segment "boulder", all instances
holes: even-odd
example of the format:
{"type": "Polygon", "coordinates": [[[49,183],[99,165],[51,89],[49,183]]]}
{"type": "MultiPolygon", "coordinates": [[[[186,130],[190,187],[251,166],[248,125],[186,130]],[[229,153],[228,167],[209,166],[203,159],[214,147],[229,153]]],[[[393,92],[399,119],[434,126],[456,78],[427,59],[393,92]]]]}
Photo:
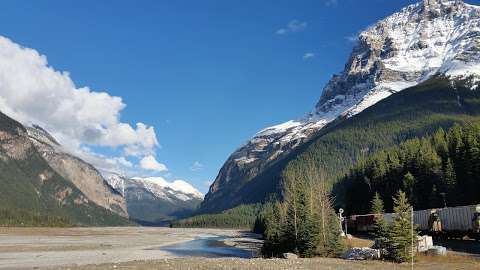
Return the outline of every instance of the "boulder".
{"type": "Polygon", "coordinates": [[[293,253],[283,253],[282,256],[285,259],[291,260],[298,259],[298,255],[297,255],[293,253]]]}
{"type": "Polygon", "coordinates": [[[434,246],[427,251],[427,255],[434,256],[445,256],[447,255],[447,251],[445,247],[439,246],[434,246]]]}
{"type": "Polygon", "coordinates": [[[417,251],[420,252],[425,252],[432,248],[433,248],[433,241],[431,236],[425,235],[423,236],[418,236],[417,241],[417,251]]]}

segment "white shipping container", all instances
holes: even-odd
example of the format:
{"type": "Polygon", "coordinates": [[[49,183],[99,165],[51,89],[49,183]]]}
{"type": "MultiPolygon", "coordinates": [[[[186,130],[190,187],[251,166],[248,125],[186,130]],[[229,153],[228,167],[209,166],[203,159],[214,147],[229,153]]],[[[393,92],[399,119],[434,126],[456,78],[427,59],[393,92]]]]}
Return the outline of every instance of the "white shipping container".
{"type": "MultiPolygon", "coordinates": [[[[436,210],[441,220],[442,224],[442,231],[459,231],[466,232],[472,230],[472,220],[476,211],[480,212],[480,205],[471,205],[469,206],[464,206],[433,209],[414,211],[414,222],[419,230],[423,230],[425,231],[430,230],[429,225],[429,221],[432,210],[436,210]]],[[[392,213],[386,213],[383,217],[388,224],[392,224],[394,217],[397,215],[392,213]]]]}
{"type": "Polygon", "coordinates": [[[414,224],[417,225],[417,229],[422,230],[424,231],[429,230],[429,224],[428,224],[432,209],[428,209],[426,210],[414,211],[414,224]]]}
{"type": "Polygon", "coordinates": [[[472,231],[472,221],[477,205],[473,205],[471,206],[465,206],[444,208],[438,210],[439,215],[442,222],[442,226],[444,231],[472,231]]]}

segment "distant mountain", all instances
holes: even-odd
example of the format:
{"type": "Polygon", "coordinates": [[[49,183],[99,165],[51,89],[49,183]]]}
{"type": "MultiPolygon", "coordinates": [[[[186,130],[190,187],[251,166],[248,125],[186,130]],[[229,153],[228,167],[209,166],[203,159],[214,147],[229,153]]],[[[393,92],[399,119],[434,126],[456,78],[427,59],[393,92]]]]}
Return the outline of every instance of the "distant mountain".
{"type": "Polygon", "coordinates": [[[26,127],[29,138],[30,138],[37,150],[53,169],[64,178],[72,182],[89,200],[98,205],[122,216],[128,218],[126,202],[122,195],[114,189],[106,182],[101,174],[93,166],[78,158],[64,151],[62,147],[49,133],[39,126],[26,127]]]}
{"type": "MultiPolygon", "coordinates": [[[[68,180],[49,165],[46,151],[39,152],[38,144],[42,141],[49,141],[51,147],[57,147],[58,143],[47,133],[36,127],[31,130],[30,135],[24,126],[0,112],[0,210],[3,214],[0,218],[0,224],[5,224],[11,226],[27,225],[31,226],[46,225],[56,225],[55,220],[60,220],[62,224],[87,225],[125,225],[131,223],[125,218],[96,204],[93,200],[102,200],[98,197],[93,197],[82,192],[73,181],[68,180]],[[35,143],[31,140],[39,140],[35,143]]],[[[69,158],[65,160],[70,167],[59,167],[64,174],[71,174],[76,165],[69,158]]],[[[53,156],[52,160],[56,160],[56,153],[47,153],[53,156]]],[[[109,205],[113,208],[115,203],[109,205]]]]}
{"type": "MultiPolygon", "coordinates": [[[[343,145],[341,137],[334,139],[326,134],[347,118],[349,125],[355,125],[352,121],[363,119],[368,115],[372,118],[367,122],[373,126],[358,126],[364,132],[366,128],[381,128],[370,121],[378,116],[364,113],[362,117],[352,118],[368,108],[391,95],[412,87],[419,86],[427,82],[435,89],[433,82],[438,78],[442,81],[449,81],[454,85],[457,81],[462,88],[475,89],[480,71],[480,7],[466,4],[460,0],[426,0],[420,3],[411,5],[373,25],[359,35],[358,41],[342,73],[333,76],[324,89],[320,100],[312,112],[301,118],[262,130],[249,141],[232,154],[224,164],[206,196],[201,208],[201,212],[214,212],[233,207],[241,203],[256,202],[264,199],[267,194],[276,191],[285,168],[292,167],[299,155],[317,143],[319,137],[326,136],[335,141],[329,146],[324,144],[321,148],[323,152],[313,151],[316,155],[311,158],[318,162],[326,162],[321,166],[331,166],[335,164],[335,168],[327,168],[329,177],[335,177],[334,169],[338,173],[343,172],[358,158],[386,145],[397,142],[411,135],[427,132],[433,126],[442,124],[437,122],[422,122],[424,118],[420,114],[418,119],[411,118],[410,127],[406,126],[399,130],[391,130],[383,138],[377,131],[381,144],[367,140],[362,149],[343,149],[351,144],[359,146],[361,142],[350,141],[350,139],[361,140],[363,137],[349,138],[343,145]],[[341,157],[337,156],[335,152],[341,152],[341,157]],[[339,158],[335,162],[329,158],[339,158]]],[[[433,105],[437,96],[432,92],[431,100],[411,100],[412,104],[402,103],[405,108],[424,110],[420,104],[433,105]]],[[[445,107],[445,113],[450,119],[446,122],[451,123],[456,116],[451,113],[476,114],[476,110],[470,111],[466,110],[452,111],[450,107],[445,107]]],[[[426,116],[442,115],[441,108],[435,108],[436,112],[426,111],[426,116]]],[[[387,115],[394,117],[384,107],[377,119],[387,115]]],[[[398,95],[390,100],[396,104],[402,100],[395,100],[404,96],[398,95]]],[[[447,88],[442,82],[437,82],[439,90],[447,88]]],[[[401,114],[398,121],[403,121],[408,116],[401,114]]],[[[439,99],[450,104],[451,100],[449,96],[446,100],[439,99]]],[[[401,107],[395,113],[404,112],[401,107]]],[[[455,92],[453,85],[449,91],[455,92]]]]}
{"type": "Polygon", "coordinates": [[[131,219],[142,224],[151,225],[162,225],[172,220],[186,217],[191,214],[199,205],[203,199],[203,194],[186,182],[179,180],[170,183],[159,177],[141,178],[127,178],[114,173],[104,172],[105,177],[112,187],[113,187],[126,198],[128,212],[131,219]]]}

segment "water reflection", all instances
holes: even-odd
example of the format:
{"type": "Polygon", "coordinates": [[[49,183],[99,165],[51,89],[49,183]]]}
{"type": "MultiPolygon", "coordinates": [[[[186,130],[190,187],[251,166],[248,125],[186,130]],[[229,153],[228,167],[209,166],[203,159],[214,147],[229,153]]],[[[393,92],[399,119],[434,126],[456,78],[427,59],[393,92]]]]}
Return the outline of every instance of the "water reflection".
{"type": "Polygon", "coordinates": [[[251,251],[229,246],[223,243],[224,237],[207,237],[205,238],[201,238],[168,246],[162,247],[161,246],[160,250],[169,252],[180,257],[195,257],[216,258],[227,257],[248,258],[252,258],[256,255],[251,251]]]}

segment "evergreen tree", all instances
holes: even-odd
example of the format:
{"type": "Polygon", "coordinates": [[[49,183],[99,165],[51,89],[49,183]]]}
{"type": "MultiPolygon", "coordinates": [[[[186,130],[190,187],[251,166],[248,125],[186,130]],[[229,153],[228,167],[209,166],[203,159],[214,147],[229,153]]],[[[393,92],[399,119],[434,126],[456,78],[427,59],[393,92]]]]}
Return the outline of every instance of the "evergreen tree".
{"type": "Polygon", "coordinates": [[[380,197],[379,193],[377,191],[374,196],[374,197],[371,202],[372,208],[371,214],[383,214],[384,212],[384,205],[383,201],[380,197]]]}
{"type": "Polygon", "coordinates": [[[263,224],[264,229],[263,233],[264,239],[264,244],[261,252],[267,256],[278,256],[282,253],[284,249],[282,246],[282,237],[283,237],[281,229],[283,224],[284,210],[281,205],[278,201],[276,202],[270,202],[266,204],[260,216],[261,221],[263,224]]]}
{"type": "Polygon", "coordinates": [[[446,190],[449,194],[454,192],[456,184],[456,176],[453,164],[451,159],[449,158],[448,158],[445,166],[444,173],[444,181],[446,188],[446,190]]]}
{"type": "Polygon", "coordinates": [[[394,219],[389,235],[389,242],[388,251],[392,259],[398,262],[403,262],[410,261],[415,254],[412,254],[412,250],[414,242],[417,237],[417,232],[413,226],[411,218],[412,212],[412,208],[409,203],[404,192],[399,191],[394,199],[394,211],[397,215],[394,219]]]}
{"type": "Polygon", "coordinates": [[[275,203],[272,207],[265,208],[261,215],[264,220],[263,223],[265,228],[264,237],[265,240],[263,250],[264,256],[277,256],[285,252],[293,252],[303,257],[322,256],[335,256],[342,252],[344,247],[344,243],[340,236],[340,223],[333,209],[331,201],[320,171],[311,165],[309,169],[300,172],[295,170],[287,171],[284,176],[283,191],[283,201],[275,203]]]}
{"type": "Polygon", "coordinates": [[[388,245],[389,227],[387,223],[383,218],[384,210],[384,205],[382,200],[380,196],[377,191],[372,201],[372,207],[371,214],[377,214],[375,222],[374,232],[376,248],[385,249],[388,245]]]}
{"type": "Polygon", "coordinates": [[[402,182],[403,184],[403,191],[404,189],[410,201],[414,201],[414,191],[416,183],[416,180],[412,173],[408,172],[404,175],[402,182]]]}

